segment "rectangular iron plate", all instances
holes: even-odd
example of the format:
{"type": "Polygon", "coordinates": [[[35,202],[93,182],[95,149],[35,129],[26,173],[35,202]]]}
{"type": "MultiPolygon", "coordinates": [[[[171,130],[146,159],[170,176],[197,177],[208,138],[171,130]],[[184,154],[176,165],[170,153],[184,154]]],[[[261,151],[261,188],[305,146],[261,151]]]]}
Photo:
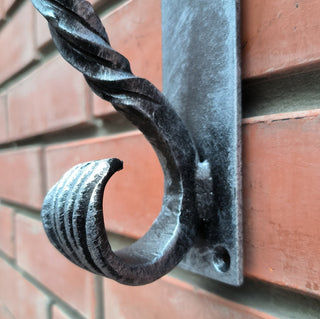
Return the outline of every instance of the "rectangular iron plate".
{"type": "Polygon", "coordinates": [[[240,285],[243,280],[241,197],[241,150],[240,141],[241,105],[240,96],[241,88],[239,42],[239,0],[202,0],[198,1],[190,0],[162,0],[163,79],[163,89],[164,93],[183,120],[196,144],[201,160],[210,162],[213,183],[212,190],[214,204],[212,210],[204,223],[203,230],[195,245],[180,264],[181,268],[233,285],[240,285]]]}

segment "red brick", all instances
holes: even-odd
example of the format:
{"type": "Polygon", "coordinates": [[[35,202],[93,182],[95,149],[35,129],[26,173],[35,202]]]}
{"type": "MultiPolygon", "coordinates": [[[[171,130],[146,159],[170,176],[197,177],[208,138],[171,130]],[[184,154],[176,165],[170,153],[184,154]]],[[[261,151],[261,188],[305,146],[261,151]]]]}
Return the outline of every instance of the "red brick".
{"type": "MultiPolygon", "coordinates": [[[[162,88],[162,67],[161,34],[161,4],[160,0],[134,0],[127,2],[106,16],[102,21],[109,36],[110,41],[113,48],[125,56],[130,62],[133,73],[138,76],[146,78],[160,89],[162,88]]],[[[99,116],[106,115],[114,112],[112,105],[96,96],[94,98],[94,115],[99,116]]]]}
{"type": "Polygon", "coordinates": [[[61,177],[63,173],[77,163],[105,158],[116,157],[124,161],[124,170],[117,173],[112,177],[107,186],[104,198],[104,211],[108,230],[122,233],[129,236],[138,237],[148,229],[160,211],[163,191],[163,178],[161,168],[154,151],[149,144],[141,134],[137,132],[133,132],[111,137],[103,138],[96,138],[68,144],[49,147],[46,152],[47,177],[48,185],[51,186],[61,177]]]}
{"type": "Polygon", "coordinates": [[[87,87],[82,75],[74,69],[60,57],[58,57],[45,64],[39,69],[17,85],[8,92],[9,135],[11,139],[18,139],[55,131],[86,123],[89,119],[88,108],[87,87]]]}
{"type": "Polygon", "coordinates": [[[1,31],[0,36],[0,83],[7,79],[29,64],[37,58],[33,36],[33,10],[31,2],[26,2],[23,6],[4,27],[1,31]]]}
{"type": "Polygon", "coordinates": [[[33,219],[22,215],[16,215],[16,238],[17,246],[16,250],[17,264],[56,295],[84,315],[93,318],[92,309],[92,303],[95,298],[94,293],[94,276],[90,273],[76,266],[70,262],[57,251],[49,242],[44,232],[42,225],[39,221],[33,219]]]}
{"type": "Polygon", "coordinates": [[[0,96],[0,143],[7,142],[8,140],[8,133],[7,120],[6,101],[6,97],[4,96],[0,96]]]}
{"type": "Polygon", "coordinates": [[[3,0],[1,1],[3,4],[3,8],[5,13],[8,12],[13,5],[17,0],[3,0]]]}
{"type": "Polygon", "coordinates": [[[5,254],[11,258],[14,258],[15,253],[14,250],[15,250],[14,243],[14,221],[13,223],[14,212],[11,208],[0,205],[0,248],[5,254]]]}
{"type": "Polygon", "coordinates": [[[94,108],[93,110],[94,116],[99,117],[103,117],[112,114],[116,113],[115,109],[113,108],[112,104],[107,101],[104,100],[98,96],[94,94],[93,95],[93,102],[94,108]]]}
{"type": "Polygon", "coordinates": [[[41,208],[43,197],[43,183],[41,167],[42,169],[42,151],[40,147],[26,147],[18,150],[9,150],[0,152],[0,174],[1,178],[0,189],[0,198],[24,205],[34,208],[41,208]]]}
{"type": "Polygon", "coordinates": [[[245,120],[243,131],[243,167],[244,187],[243,191],[244,207],[244,217],[245,271],[246,275],[315,294],[320,295],[320,270],[319,266],[320,244],[320,235],[319,231],[320,219],[320,199],[319,195],[320,183],[320,110],[301,112],[266,116],[245,120]]]}
{"type": "Polygon", "coordinates": [[[166,277],[146,286],[132,287],[124,286],[107,279],[104,282],[104,292],[105,310],[108,319],[116,319],[120,318],[127,319],[171,318],[170,319],[186,318],[184,319],[204,318],[227,319],[225,318],[249,319],[258,318],[271,319],[275,317],[269,315],[248,307],[240,305],[191,286],[187,284],[172,278],[166,277]]]}
{"type": "Polygon", "coordinates": [[[42,319],[46,318],[46,311],[48,300],[46,296],[23,277],[8,264],[4,261],[0,259],[0,305],[2,312],[7,314],[6,318],[11,318],[22,319],[27,318],[38,319],[42,319]],[[11,313],[13,317],[9,317],[11,313]]]}
{"type": "Polygon", "coordinates": [[[276,72],[283,72],[299,67],[319,66],[320,56],[320,39],[318,35],[320,32],[320,23],[319,19],[320,11],[320,3],[317,1],[308,1],[264,0],[260,1],[252,0],[245,0],[241,2],[242,10],[242,38],[243,74],[244,78],[256,77],[276,72]]]}
{"type": "Polygon", "coordinates": [[[71,317],[70,317],[62,310],[58,307],[57,306],[53,306],[52,311],[52,319],[71,319],[71,317]]]}
{"type": "Polygon", "coordinates": [[[4,303],[0,301],[0,318],[3,319],[15,319],[5,304],[2,304],[4,303]]]}
{"type": "Polygon", "coordinates": [[[0,1],[0,21],[4,20],[5,16],[4,7],[3,1],[0,1]]]}
{"type": "Polygon", "coordinates": [[[8,11],[13,5],[16,1],[17,0],[1,0],[0,3],[0,21],[5,19],[6,17],[6,15],[8,11]]]}
{"type": "Polygon", "coordinates": [[[37,11],[35,13],[35,27],[36,25],[35,39],[37,48],[40,48],[46,45],[52,40],[47,21],[46,20],[36,9],[33,10],[37,11]]]}

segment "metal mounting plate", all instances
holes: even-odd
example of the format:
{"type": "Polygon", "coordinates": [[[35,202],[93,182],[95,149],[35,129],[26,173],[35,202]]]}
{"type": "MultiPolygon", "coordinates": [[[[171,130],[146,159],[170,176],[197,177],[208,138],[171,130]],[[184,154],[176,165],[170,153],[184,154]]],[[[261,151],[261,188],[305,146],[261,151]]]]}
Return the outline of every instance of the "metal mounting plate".
{"type": "Polygon", "coordinates": [[[180,264],[181,268],[233,285],[240,285],[243,280],[242,233],[241,214],[241,173],[240,120],[241,122],[239,31],[239,0],[203,0],[199,1],[189,0],[162,0],[163,81],[163,89],[165,94],[186,125],[197,147],[201,160],[209,162],[213,181],[212,190],[214,204],[211,213],[203,218],[202,225],[195,245],[180,264]]]}

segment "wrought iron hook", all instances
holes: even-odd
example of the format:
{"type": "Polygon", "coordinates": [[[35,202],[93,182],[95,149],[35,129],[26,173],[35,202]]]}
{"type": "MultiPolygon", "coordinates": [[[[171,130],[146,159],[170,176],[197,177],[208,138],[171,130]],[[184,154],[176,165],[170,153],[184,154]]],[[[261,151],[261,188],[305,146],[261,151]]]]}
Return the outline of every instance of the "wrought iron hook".
{"type": "Polygon", "coordinates": [[[81,267],[99,275],[103,275],[124,284],[139,285],[150,283],[167,273],[179,263],[193,244],[198,221],[196,202],[196,173],[198,165],[198,157],[196,149],[189,134],[182,121],[161,92],[148,81],[132,74],[128,60],[111,48],[108,37],[100,20],[89,3],[84,0],[31,0],[38,11],[47,19],[54,42],[63,57],[73,66],[84,74],[86,80],[93,91],[102,98],[112,103],[116,110],[125,115],[146,137],[154,148],[161,163],[165,178],[165,191],[161,212],[149,230],[140,240],[121,250],[113,252],[107,239],[102,212],[102,200],[104,188],[109,178],[118,170],[122,168],[122,162],[116,159],[110,159],[80,164],[68,171],[63,177],[49,192],[44,201],[42,212],[43,225],[48,236],[53,245],[70,260],[81,267]]]}

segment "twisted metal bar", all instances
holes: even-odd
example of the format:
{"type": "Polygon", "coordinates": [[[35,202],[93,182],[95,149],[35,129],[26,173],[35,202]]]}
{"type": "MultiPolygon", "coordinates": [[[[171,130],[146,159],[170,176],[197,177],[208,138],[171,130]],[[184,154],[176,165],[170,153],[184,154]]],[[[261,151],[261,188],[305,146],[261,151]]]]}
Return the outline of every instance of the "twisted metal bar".
{"type": "Polygon", "coordinates": [[[44,201],[42,212],[43,225],[50,240],[56,248],[75,264],[94,273],[106,276],[124,284],[139,285],[152,282],[165,274],[178,264],[193,244],[197,223],[195,197],[195,171],[197,160],[197,153],[188,132],[179,117],[162,94],[149,82],[132,74],[128,60],[111,48],[108,37],[101,22],[88,2],[81,0],[33,0],[33,4],[48,21],[54,43],[64,58],[84,75],[87,82],[94,92],[104,99],[110,101],[117,110],[122,113],[142,131],[157,152],[165,177],[165,192],[161,212],[149,230],[140,240],[121,250],[113,252],[108,241],[102,214],[102,198],[105,185],[114,172],[122,168],[122,164],[117,158],[81,164],[71,169],[49,192],[44,201]]]}

